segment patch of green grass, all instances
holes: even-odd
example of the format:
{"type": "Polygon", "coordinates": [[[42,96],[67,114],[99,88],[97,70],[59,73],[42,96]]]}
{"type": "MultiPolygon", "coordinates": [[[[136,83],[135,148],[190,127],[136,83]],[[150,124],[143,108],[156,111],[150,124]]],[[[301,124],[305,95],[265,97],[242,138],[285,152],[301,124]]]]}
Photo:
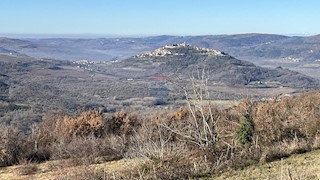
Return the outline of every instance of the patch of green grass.
{"type": "Polygon", "coordinates": [[[316,150],[305,154],[294,155],[286,159],[281,160],[263,164],[261,165],[253,165],[241,170],[232,170],[213,177],[207,178],[205,179],[215,179],[219,180],[235,179],[239,180],[244,179],[320,179],[320,150],[316,150]]]}

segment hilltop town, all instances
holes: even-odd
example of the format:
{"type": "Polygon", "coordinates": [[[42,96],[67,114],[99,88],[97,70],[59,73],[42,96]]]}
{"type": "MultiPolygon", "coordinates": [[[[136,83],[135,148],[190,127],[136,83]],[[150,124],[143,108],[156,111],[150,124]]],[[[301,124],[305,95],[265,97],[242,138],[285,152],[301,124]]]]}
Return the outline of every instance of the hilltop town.
{"type": "Polygon", "coordinates": [[[204,48],[200,47],[196,47],[189,44],[183,43],[179,43],[181,44],[166,45],[151,52],[134,56],[136,58],[156,57],[174,56],[178,56],[185,55],[188,53],[192,52],[193,53],[198,53],[204,55],[220,56],[224,56],[227,55],[223,52],[218,51],[213,49],[204,48]],[[182,49],[186,50],[188,51],[178,51],[182,49]]]}

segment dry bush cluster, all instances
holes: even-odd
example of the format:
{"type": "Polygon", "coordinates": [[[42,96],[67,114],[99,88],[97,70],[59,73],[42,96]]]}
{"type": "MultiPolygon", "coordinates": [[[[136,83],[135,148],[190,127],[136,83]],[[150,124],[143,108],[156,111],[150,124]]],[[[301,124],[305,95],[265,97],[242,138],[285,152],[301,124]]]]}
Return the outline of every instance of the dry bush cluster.
{"type": "Polygon", "coordinates": [[[295,98],[286,97],[281,99],[275,99],[272,101],[260,102],[256,102],[251,105],[256,108],[254,108],[252,113],[252,117],[254,121],[255,125],[255,130],[257,134],[261,134],[260,140],[264,143],[269,144],[280,141],[293,139],[297,137],[299,138],[312,139],[319,135],[320,131],[319,127],[320,125],[320,93],[312,93],[310,94],[305,94],[295,98]]]}
{"type": "MultiPolygon", "coordinates": [[[[196,174],[205,174],[215,172],[229,168],[235,168],[244,167],[252,164],[268,162],[290,156],[292,154],[303,153],[311,150],[320,148],[319,144],[320,130],[320,92],[313,92],[300,95],[296,97],[285,97],[262,101],[253,101],[245,100],[235,107],[227,109],[218,109],[207,104],[203,106],[201,102],[197,104],[190,104],[189,108],[179,110],[166,116],[159,116],[147,122],[147,128],[141,127],[136,145],[141,148],[135,148],[133,152],[139,152],[145,156],[152,157],[155,163],[159,158],[163,162],[167,162],[174,159],[176,163],[171,166],[178,166],[182,161],[186,168],[179,167],[174,169],[184,170],[191,177],[192,172],[196,174]],[[146,133],[148,136],[141,136],[146,133]]],[[[168,167],[162,166],[166,168],[157,167],[158,173],[163,175],[169,173],[168,167]]],[[[161,177],[166,179],[170,179],[170,175],[161,177]]],[[[181,176],[185,173],[180,172],[181,176]]],[[[170,173],[176,173],[174,170],[170,173]]]]}
{"type": "Polygon", "coordinates": [[[238,106],[226,109],[218,109],[209,104],[191,103],[185,108],[181,108],[174,112],[150,112],[148,117],[123,111],[117,112],[110,118],[105,117],[103,113],[96,111],[88,111],[73,117],[61,115],[48,115],[40,125],[34,128],[33,133],[26,135],[22,134],[13,128],[2,127],[0,138],[0,166],[6,166],[25,161],[39,162],[54,159],[73,159],[76,164],[84,164],[97,163],[101,157],[105,157],[104,161],[128,157],[145,157],[150,159],[152,163],[147,163],[135,172],[130,172],[130,177],[153,179],[183,179],[191,177],[207,176],[209,174],[219,172],[229,168],[237,168],[246,166],[251,164],[267,162],[289,156],[296,153],[301,153],[315,149],[320,148],[320,92],[305,93],[296,97],[286,97],[263,101],[252,101],[244,100],[238,106]]]}
{"type": "Polygon", "coordinates": [[[47,115],[45,120],[36,127],[35,126],[30,134],[25,134],[12,127],[1,127],[0,136],[0,166],[6,166],[16,164],[27,161],[34,162],[42,162],[47,160],[72,158],[79,163],[85,162],[90,163],[94,162],[97,157],[105,157],[105,159],[118,159],[122,157],[123,147],[125,143],[121,136],[129,134],[133,132],[133,126],[137,126],[135,117],[126,115],[124,112],[118,112],[111,118],[105,118],[103,114],[99,111],[92,110],[90,111],[84,112],[78,116],[72,117],[60,114],[51,114],[47,115]]]}
{"type": "Polygon", "coordinates": [[[91,111],[83,113],[79,116],[74,118],[75,117],[70,117],[66,116],[62,119],[58,120],[55,125],[55,129],[56,133],[62,134],[63,136],[67,136],[71,137],[76,136],[82,136],[80,137],[91,135],[97,136],[101,136],[104,130],[104,122],[102,113],[98,111],[91,111]]]}

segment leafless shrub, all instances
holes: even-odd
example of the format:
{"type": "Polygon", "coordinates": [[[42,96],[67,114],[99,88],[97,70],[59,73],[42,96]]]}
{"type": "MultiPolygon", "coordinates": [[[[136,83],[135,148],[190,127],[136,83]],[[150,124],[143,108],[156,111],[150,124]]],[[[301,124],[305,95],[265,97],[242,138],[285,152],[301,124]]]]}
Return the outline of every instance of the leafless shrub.
{"type": "Polygon", "coordinates": [[[185,140],[195,144],[202,148],[212,147],[219,139],[219,132],[217,124],[219,120],[219,117],[215,116],[212,111],[212,106],[210,100],[210,94],[208,88],[209,75],[207,73],[204,67],[201,72],[199,70],[196,77],[192,75],[190,78],[190,84],[182,87],[184,94],[186,98],[187,108],[188,112],[184,112],[181,109],[171,118],[176,119],[183,119],[184,121],[188,121],[188,123],[182,122],[176,127],[171,127],[166,124],[162,124],[163,127],[168,129],[172,132],[178,135],[185,140]]]}
{"type": "Polygon", "coordinates": [[[76,164],[88,164],[93,163],[95,162],[97,157],[110,156],[114,156],[109,159],[114,159],[121,158],[121,154],[115,150],[111,148],[107,142],[99,139],[99,140],[94,137],[90,136],[92,137],[75,137],[69,142],[67,142],[63,140],[61,140],[56,143],[52,145],[51,149],[52,159],[72,159],[74,160],[76,164]]]}
{"type": "Polygon", "coordinates": [[[20,155],[22,148],[20,143],[21,141],[19,138],[19,132],[16,128],[10,127],[1,126],[0,129],[0,167],[2,166],[6,166],[10,165],[15,164],[19,161],[20,155]]]}
{"type": "Polygon", "coordinates": [[[185,154],[186,147],[184,143],[174,142],[171,132],[164,128],[159,125],[151,123],[144,122],[140,130],[129,138],[130,143],[126,152],[126,157],[146,157],[152,159],[157,159],[162,160],[166,157],[172,156],[172,155],[177,153],[180,154],[185,154]]]}

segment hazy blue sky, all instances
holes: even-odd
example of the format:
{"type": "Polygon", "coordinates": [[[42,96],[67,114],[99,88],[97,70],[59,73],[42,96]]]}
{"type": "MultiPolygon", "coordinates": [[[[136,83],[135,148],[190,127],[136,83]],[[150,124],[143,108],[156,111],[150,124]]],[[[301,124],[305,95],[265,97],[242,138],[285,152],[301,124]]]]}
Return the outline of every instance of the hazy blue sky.
{"type": "Polygon", "coordinates": [[[157,35],[162,34],[185,35],[224,34],[247,33],[253,32],[258,33],[295,34],[316,34],[320,33],[320,0],[0,0],[0,33],[47,34],[82,34],[86,33],[97,34],[138,35],[157,35]]]}

